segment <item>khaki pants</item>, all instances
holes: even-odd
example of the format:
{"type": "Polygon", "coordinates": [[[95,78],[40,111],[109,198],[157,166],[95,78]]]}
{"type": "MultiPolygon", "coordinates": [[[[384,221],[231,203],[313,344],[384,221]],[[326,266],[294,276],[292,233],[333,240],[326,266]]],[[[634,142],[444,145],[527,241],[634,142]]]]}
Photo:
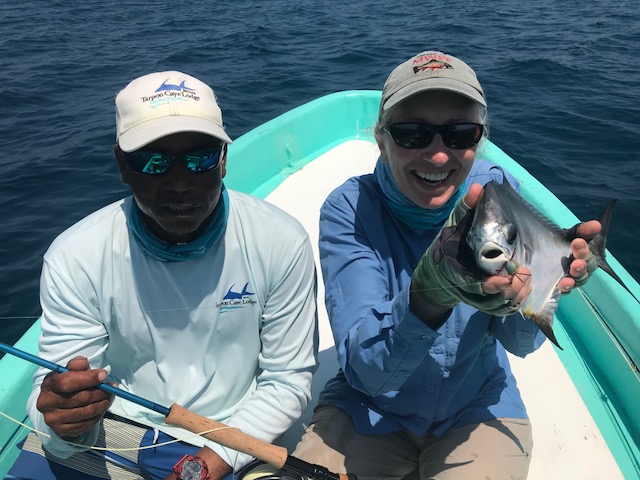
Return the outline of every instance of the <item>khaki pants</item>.
{"type": "Polygon", "coordinates": [[[379,436],[364,436],[356,433],[350,418],[339,408],[332,406],[319,406],[315,412],[311,423],[292,455],[305,461],[323,466],[336,473],[355,473],[359,480],[419,478],[425,480],[461,480],[474,479],[509,480],[526,479],[533,445],[530,420],[505,418],[453,429],[441,437],[428,435],[421,438],[406,431],[401,431],[379,436]]]}

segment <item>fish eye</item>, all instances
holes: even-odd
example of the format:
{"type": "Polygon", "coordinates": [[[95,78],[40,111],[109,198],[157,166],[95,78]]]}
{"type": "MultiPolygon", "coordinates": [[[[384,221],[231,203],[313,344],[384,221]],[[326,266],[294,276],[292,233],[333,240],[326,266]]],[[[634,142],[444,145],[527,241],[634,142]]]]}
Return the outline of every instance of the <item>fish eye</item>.
{"type": "Polygon", "coordinates": [[[517,230],[514,224],[507,224],[506,227],[506,239],[508,244],[512,245],[515,241],[517,237],[517,230]]]}

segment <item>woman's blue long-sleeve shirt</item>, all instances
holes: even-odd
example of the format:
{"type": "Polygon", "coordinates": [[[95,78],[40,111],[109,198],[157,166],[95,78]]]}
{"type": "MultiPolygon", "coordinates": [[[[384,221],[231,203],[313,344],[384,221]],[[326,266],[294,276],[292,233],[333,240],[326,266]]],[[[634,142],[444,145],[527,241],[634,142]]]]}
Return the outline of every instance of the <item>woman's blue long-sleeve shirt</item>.
{"type": "MultiPolygon", "coordinates": [[[[458,304],[444,324],[434,332],[409,309],[409,289],[414,268],[437,234],[437,230],[414,230],[397,220],[385,206],[380,188],[372,174],[350,179],[331,193],[320,210],[320,259],[325,287],[325,299],[341,369],[337,376],[329,381],[320,395],[319,404],[336,404],[353,419],[357,431],[362,434],[383,434],[404,428],[420,436],[427,433],[440,435],[452,428],[502,417],[527,418],[526,412],[509,365],[505,349],[519,356],[524,356],[539,347],[545,338],[534,323],[516,314],[505,318],[488,315],[464,304],[458,304]]],[[[493,179],[502,182],[504,173],[489,161],[477,159],[466,182],[484,184],[493,179]]],[[[510,182],[517,188],[517,181],[507,175],[510,182]]]]}

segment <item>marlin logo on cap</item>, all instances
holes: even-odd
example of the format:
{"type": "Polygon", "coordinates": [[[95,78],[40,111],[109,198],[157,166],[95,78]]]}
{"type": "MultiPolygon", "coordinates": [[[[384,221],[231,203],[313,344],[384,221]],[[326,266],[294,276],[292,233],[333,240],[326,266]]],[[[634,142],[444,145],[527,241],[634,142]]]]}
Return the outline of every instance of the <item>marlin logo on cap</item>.
{"type": "Polygon", "coordinates": [[[448,63],[433,59],[422,65],[414,66],[413,68],[414,74],[429,69],[433,71],[439,69],[452,69],[453,67],[448,63]]]}
{"type": "Polygon", "coordinates": [[[167,83],[168,81],[169,80],[165,80],[155,91],[155,92],[168,91],[183,91],[181,90],[195,91],[195,89],[191,88],[185,86],[185,81],[182,81],[180,85],[176,85],[167,83]]]}

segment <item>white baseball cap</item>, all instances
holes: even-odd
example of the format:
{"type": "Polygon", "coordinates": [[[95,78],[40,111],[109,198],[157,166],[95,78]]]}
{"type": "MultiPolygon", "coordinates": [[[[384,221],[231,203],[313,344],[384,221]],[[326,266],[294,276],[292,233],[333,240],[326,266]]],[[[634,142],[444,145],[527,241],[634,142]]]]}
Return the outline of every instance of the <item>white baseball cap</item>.
{"type": "Polygon", "coordinates": [[[179,132],[199,132],[213,136],[227,143],[233,143],[223,128],[222,113],[211,87],[192,76],[176,71],[167,71],[148,74],[131,81],[116,97],[116,141],[124,152],[134,151],[162,137],[179,132]]]}

